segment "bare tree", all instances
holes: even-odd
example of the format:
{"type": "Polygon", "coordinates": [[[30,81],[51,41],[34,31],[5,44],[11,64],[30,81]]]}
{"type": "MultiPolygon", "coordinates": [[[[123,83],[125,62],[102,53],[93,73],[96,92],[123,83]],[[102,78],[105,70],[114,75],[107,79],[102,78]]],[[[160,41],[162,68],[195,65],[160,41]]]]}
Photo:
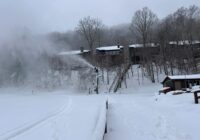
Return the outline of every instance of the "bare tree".
{"type": "MultiPolygon", "coordinates": [[[[145,7],[141,10],[136,11],[132,19],[131,25],[130,27],[133,33],[137,35],[140,39],[142,43],[144,48],[148,47],[147,46],[147,43],[150,43],[152,40],[153,34],[153,30],[158,20],[157,16],[149,9],[146,7],[145,7]]],[[[146,66],[147,70],[148,73],[153,83],[154,82],[155,82],[154,74],[153,65],[151,58],[151,55],[146,51],[145,50],[142,57],[143,61],[143,66],[146,66]]]]}
{"type": "Polygon", "coordinates": [[[133,32],[139,36],[140,36],[141,39],[144,46],[145,47],[146,47],[146,43],[151,40],[151,36],[155,23],[157,23],[158,19],[156,15],[149,9],[146,7],[145,7],[141,10],[136,11],[132,19],[131,25],[130,27],[133,32]]]}
{"type": "Polygon", "coordinates": [[[102,22],[98,19],[89,17],[84,17],[86,18],[81,19],[79,22],[77,29],[78,33],[82,36],[87,43],[89,47],[89,48],[93,53],[93,51],[95,44],[96,43],[100,44],[101,32],[103,28],[103,26],[102,22]]]}

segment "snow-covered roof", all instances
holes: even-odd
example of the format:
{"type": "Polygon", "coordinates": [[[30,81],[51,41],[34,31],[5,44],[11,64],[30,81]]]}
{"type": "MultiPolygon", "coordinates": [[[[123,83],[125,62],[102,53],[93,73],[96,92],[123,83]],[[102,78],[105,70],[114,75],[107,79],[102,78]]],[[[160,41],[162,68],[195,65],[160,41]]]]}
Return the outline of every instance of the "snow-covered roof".
{"type": "MultiPolygon", "coordinates": [[[[129,45],[129,47],[136,48],[143,47],[143,44],[131,44],[133,45],[129,45]]],[[[147,43],[146,46],[151,47],[155,47],[158,46],[154,44],[156,43],[147,43]]]]}
{"type": "Polygon", "coordinates": [[[189,79],[200,79],[200,74],[194,74],[190,75],[179,75],[171,76],[167,76],[171,79],[175,79],[173,80],[177,79],[175,80],[189,79]]]}
{"type": "Polygon", "coordinates": [[[89,50],[83,50],[83,52],[82,52],[79,50],[74,50],[70,51],[61,52],[57,55],[76,55],[81,54],[87,52],[89,52],[89,50]]]}
{"type": "Polygon", "coordinates": [[[105,46],[96,48],[96,50],[105,51],[112,51],[119,50],[123,48],[123,46],[118,47],[117,45],[113,46],[105,46]]]}
{"type": "Polygon", "coordinates": [[[138,47],[143,47],[143,44],[131,44],[133,45],[129,45],[129,47],[137,48],[138,47]]]}
{"type": "Polygon", "coordinates": [[[169,76],[165,77],[165,79],[160,83],[164,83],[165,82],[167,78],[169,78],[173,80],[186,80],[184,79],[189,80],[190,80],[194,79],[192,80],[196,79],[200,79],[200,74],[194,74],[190,75],[179,75],[169,76]]]}
{"type": "Polygon", "coordinates": [[[199,40],[195,40],[191,42],[188,40],[184,40],[180,41],[176,42],[178,41],[170,41],[169,44],[172,45],[178,45],[176,44],[180,45],[184,45],[195,44],[199,44],[200,42],[199,40]]]}

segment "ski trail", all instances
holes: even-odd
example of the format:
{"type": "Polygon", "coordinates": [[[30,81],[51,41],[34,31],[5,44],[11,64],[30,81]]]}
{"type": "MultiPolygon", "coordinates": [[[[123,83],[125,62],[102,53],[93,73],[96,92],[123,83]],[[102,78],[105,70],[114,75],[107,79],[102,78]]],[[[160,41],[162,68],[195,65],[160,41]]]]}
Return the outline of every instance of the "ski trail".
{"type": "Polygon", "coordinates": [[[172,121],[166,116],[151,106],[148,106],[148,105],[134,99],[132,100],[134,101],[128,100],[130,101],[123,101],[123,99],[117,100],[116,100],[112,98],[110,100],[108,114],[107,123],[108,121],[108,132],[105,137],[105,140],[117,140],[119,139],[128,140],[132,139],[145,140],[148,138],[148,140],[189,140],[192,138],[187,133],[183,133],[182,131],[178,129],[174,126],[172,121]]]}
{"type": "Polygon", "coordinates": [[[71,106],[72,104],[72,100],[70,99],[68,99],[66,104],[65,104],[56,111],[53,112],[47,116],[44,117],[39,120],[36,121],[32,123],[25,124],[22,126],[6,132],[6,133],[0,135],[0,140],[9,140],[28,131],[34,128],[39,125],[41,125],[46,122],[47,122],[52,119],[55,118],[61,114],[65,112],[70,111],[71,106]]]}

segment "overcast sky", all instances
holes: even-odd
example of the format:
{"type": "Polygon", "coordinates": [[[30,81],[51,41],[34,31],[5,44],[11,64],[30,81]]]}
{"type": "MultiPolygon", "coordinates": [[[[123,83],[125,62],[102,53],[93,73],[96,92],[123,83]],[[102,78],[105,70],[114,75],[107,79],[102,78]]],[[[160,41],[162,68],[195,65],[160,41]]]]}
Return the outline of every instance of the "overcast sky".
{"type": "Polygon", "coordinates": [[[42,32],[59,31],[63,32],[72,29],[77,26],[78,21],[82,18],[86,16],[97,17],[101,19],[105,25],[109,26],[124,23],[129,23],[135,11],[145,6],[149,7],[153,12],[157,14],[159,18],[163,18],[170,13],[174,12],[179,7],[183,6],[187,7],[194,4],[200,7],[200,0],[0,0],[0,16],[1,20],[0,25],[1,35],[3,30],[4,31],[10,30],[18,28],[28,28],[36,32],[42,32]]]}

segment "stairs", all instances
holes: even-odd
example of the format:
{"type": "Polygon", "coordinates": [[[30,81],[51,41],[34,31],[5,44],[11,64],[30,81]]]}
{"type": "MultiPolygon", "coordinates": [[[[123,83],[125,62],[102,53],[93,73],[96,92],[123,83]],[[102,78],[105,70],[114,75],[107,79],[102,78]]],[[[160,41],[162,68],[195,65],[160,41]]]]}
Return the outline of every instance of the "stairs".
{"type": "Polygon", "coordinates": [[[128,64],[124,66],[123,69],[121,73],[119,71],[118,73],[115,77],[109,89],[109,92],[113,89],[114,92],[118,92],[116,91],[120,88],[122,81],[123,83],[124,78],[126,75],[126,74],[130,68],[131,66],[131,64],[128,64]]]}

